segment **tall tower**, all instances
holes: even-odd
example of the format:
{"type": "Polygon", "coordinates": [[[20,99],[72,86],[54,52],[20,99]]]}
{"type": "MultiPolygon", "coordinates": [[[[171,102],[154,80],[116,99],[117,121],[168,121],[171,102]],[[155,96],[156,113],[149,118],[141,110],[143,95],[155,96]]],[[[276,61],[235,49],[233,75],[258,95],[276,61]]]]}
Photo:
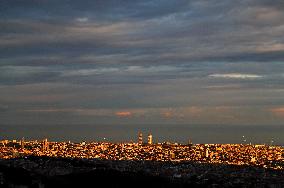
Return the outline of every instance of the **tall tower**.
{"type": "Polygon", "coordinates": [[[43,151],[47,151],[49,147],[48,140],[46,139],[45,138],[43,142],[42,149],[43,151]]]}
{"type": "Polygon", "coordinates": [[[153,138],[151,132],[148,136],[148,144],[152,144],[153,142],[153,138]]]}
{"type": "Polygon", "coordinates": [[[141,145],[143,144],[143,136],[141,132],[138,134],[138,144],[141,145]]]}
{"type": "Polygon", "coordinates": [[[25,145],[24,137],[23,137],[20,143],[21,147],[21,149],[24,149],[25,145]]]}
{"type": "Polygon", "coordinates": [[[205,155],[206,158],[210,157],[209,156],[209,150],[210,149],[206,148],[205,155]]]}
{"type": "Polygon", "coordinates": [[[192,145],[192,140],[190,138],[188,141],[188,145],[192,145]]]}

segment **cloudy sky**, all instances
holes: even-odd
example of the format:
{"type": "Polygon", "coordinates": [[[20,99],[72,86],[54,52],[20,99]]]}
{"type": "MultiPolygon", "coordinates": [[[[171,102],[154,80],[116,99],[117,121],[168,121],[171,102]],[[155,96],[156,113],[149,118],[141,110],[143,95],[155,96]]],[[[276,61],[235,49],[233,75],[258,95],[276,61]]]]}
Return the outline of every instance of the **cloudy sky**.
{"type": "Polygon", "coordinates": [[[284,119],[284,0],[246,0],[234,1],[204,0],[145,0],[141,1],[131,0],[118,1],[112,0],[12,0],[0,0],[0,124],[6,125],[85,124],[189,124],[256,125],[282,125],[284,119]]]}

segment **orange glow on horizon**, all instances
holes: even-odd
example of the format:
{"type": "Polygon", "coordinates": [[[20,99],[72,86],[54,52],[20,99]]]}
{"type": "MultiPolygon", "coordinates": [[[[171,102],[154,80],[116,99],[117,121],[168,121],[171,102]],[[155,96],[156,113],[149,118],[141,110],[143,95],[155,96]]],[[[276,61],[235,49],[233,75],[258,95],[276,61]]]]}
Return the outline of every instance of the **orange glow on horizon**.
{"type": "Polygon", "coordinates": [[[132,113],[128,111],[123,111],[119,112],[116,112],[115,115],[119,117],[128,117],[132,116],[132,113]]]}
{"type": "Polygon", "coordinates": [[[170,112],[163,112],[165,113],[161,113],[163,117],[168,118],[170,118],[174,115],[170,112]]]}
{"type": "Polygon", "coordinates": [[[278,107],[280,108],[275,108],[271,109],[271,112],[278,116],[284,117],[284,107],[278,107]]]}

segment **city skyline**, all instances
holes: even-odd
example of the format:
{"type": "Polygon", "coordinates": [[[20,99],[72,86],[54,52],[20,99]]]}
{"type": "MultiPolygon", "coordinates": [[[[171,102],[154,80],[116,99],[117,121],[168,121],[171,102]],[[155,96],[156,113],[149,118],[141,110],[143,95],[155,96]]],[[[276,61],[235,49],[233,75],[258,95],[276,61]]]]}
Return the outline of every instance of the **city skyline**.
{"type": "Polygon", "coordinates": [[[23,138],[26,140],[43,140],[48,139],[55,142],[72,142],[76,143],[87,142],[98,142],[121,143],[170,143],[188,144],[190,142],[196,144],[242,144],[265,145],[269,145],[284,146],[284,141],[282,131],[282,126],[266,127],[267,126],[258,127],[257,131],[254,126],[213,126],[209,125],[205,126],[204,125],[194,126],[183,125],[183,127],[172,127],[172,125],[161,125],[157,127],[156,125],[150,125],[147,129],[144,125],[143,129],[139,128],[135,128],[131,125],[127,127],[123,125],[118,125],[124,127],[110,127],[106,125],[98,127],[90,125],[88,126],[81,126],[82,130],[78,130],[78,125],[72,126],[58,127],[58,125],[53,125],[52,127],[48,126],[44,126],[22,127],[22,129],[14,129],[19,127],[17,126],[9,126],[0,133],[0,138],[3,140],[22,140],[23,138]],[[151,138],[151,142],[149,142],[149,135],[151,138]]]}
{"type": "MultiPolygon", "coordinates": [[[[79,143],[90,143],[94,142],[101,143],[125,144],[133,144],[135,143],[139,145],[143,145],[162,144],[167,144],[172,145],[170,144],[189,145],[193,145],[193,143],[191,137],[188,137],[188,138],[187,142],[179,142],[175,140],[163,140],[153,139],[153,137],[152,133],[148,133],[146,138],[144,135],[141,131],[139,131],[136,139],[137,140],[133,139],[121,141],[114,141],[110,138],[102,137],[104,138],[96,138],[84,140],[75,141],[73,140],[64,141],[59,139],[49,141],[52,142],[58,142],[79,143]]],[[[233,143],[194,143],[197,144],[204,144],[208,145],[213,144],[219,144],[224,145],[228,144],[237,145],[258,145],[275,146],[279,146],[283,147],[283,144],[279,144],[279,143],[275,144],[274,142],[274,138],[270,138],[272,139],[268,142],[266,143],[264,142],[260,143],[253,143],[250,137],[247,137],[243,135],[240,140],[239,142],[233,143]]],[[[43,143],[42,147],[45,151],[48,147],[48,142],[49,142],[48,138],[31,139],[25,140],[25,137],[20,138],[22,139],[17,138],[13,137],[15,138],[7,138],[3,140],[0,140],[0,142],[4,142],[3,143],[12,141],[14,143],[19,143],[19,144],[23,149],[26,141],[27,142],[34,141],[43,143]]]]}
{"type": "Polygon", "coordinates": [[[76,159],[80,158],[87,159],[112,160],[133,161],[160,161],[164,162],[168,161],[179,162],[191,162],[196,161],[202,163],[241,165],[258,166],[264,168],[269,168],[277,170],[283,170],[283,146],[240,144],[188,144],[170,143],[166,142],[162,143],[152,143],[152,135],[149,134],[148,139],[148,143],[141,144],[137,142],[127,143],[92,142],[82,142],[78,143],[66,142],[49,142],[46,138],[42,141],[37,141],[33,140],[29,141],[6,140],[0,141],[0,159],[26,158],[29,157],[43,156],[53,158],[71,158],[76,159]]]}
{"type": "Polygon", "coordinates": [[[193,1],[189,0],[173,1],[169,0],[123,1],[62,0],[34,1],[36,0],[16,1],[2,0],[0,4],[0,138],[22,137],[26,135],[31,138],[39,137],[64,138],[79,140],[84,137],[106,137],[122,140],[129,134],[133,136],[138,129],[150,130],[158,138],[175,138],[179,141],[194,136],[193,141],[204,136],[204,142],[236,142],[243,134],[257,142],[273,139],[278,143],[283,144],[281,134],[284,118],[284,3],[280,0],[271,1],[267,0],[215,1],[193,1]]]}

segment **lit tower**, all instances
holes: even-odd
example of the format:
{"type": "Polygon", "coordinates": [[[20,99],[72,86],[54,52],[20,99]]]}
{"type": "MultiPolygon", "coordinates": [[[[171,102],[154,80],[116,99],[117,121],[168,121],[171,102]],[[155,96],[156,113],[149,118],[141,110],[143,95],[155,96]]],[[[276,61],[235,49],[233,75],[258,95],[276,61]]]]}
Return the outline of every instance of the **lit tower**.
{"type": "Polygon", "coordinates": [[[205,153],[205,157],[208,158],[209,156],[209,149],[208,148],[204,149],[206,150],[205,153]]]}
{"type": "Polygon", "coordinates": [[[20,143],[21,147],[21,149],[24,149],[25,144],[24,137],[23,137],[20,143]]]}
{"type": "Polygon", "coordinates": [[[141,145],[143,144],[143,136],[141,132],[138,134],[138,144],[141,145]]]}
{"type": "Polygon", "coordinates": [[[190,138],[188,141],[188,145],[192,145],[192,140],[190,138]]]}
{"type": "Polygon", "coordinates": [[[148,144],[152,144],[153,142],[153,138],[151,132],[148,136],[148,144]]]}
{"type": "Polygon", "coordinates": [[[48,140],[46,139],[45,138],[43,142],[42,149],[43,151],[47,151],[49,147],[48,140]]]}

